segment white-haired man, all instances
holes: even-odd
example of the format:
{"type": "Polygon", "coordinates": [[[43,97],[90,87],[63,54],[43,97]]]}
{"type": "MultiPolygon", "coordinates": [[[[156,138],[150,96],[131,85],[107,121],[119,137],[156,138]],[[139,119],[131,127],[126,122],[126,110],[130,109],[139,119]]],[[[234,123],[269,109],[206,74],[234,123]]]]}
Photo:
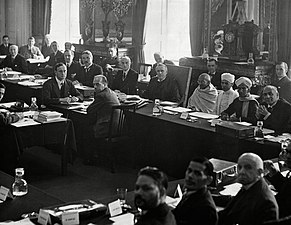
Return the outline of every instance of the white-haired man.
{"type": "Polygon", "coordinates": [[[125,56],[120,59],[119,66],[122,70],[119,70],[115,76],[112,83],[111,89],[120,91],[121,92],[127,94],[136,94],[137,92],[137,87],[138,73],[129,67],[131,67],[131,60],[129,57],[125,56]]]}
{"type": "Polygon", "coordinates": [[[218,90],[218,94],[219,93],[216,101],[213,113],[217,115],[218,115],[222,114],[220,113],[227,109],[230,104],[239,96],[238,92],[233,90],[233,87],[232,89],[235,80],[235,76],[233,74],[227,73],[223,73],[221,76],[221,83],[222,91],[220,90],[218,90]]]}
{"type": "Polygon", "coordinates": [[[275,198],[268,185],[263,177],[264,168],[262,159],[257,155],[253,153],[244,153],[239,157],[238,161],[237,170],[238,174],[237,181],[238,183],[242,184],[242,187],[235,197],[233,197],[225,209],[219,212],[219,225],[230,225],[234,224],[247,225],[263,224],[263,222],[274,219],[278,219],[278,206],[275,198]]]}

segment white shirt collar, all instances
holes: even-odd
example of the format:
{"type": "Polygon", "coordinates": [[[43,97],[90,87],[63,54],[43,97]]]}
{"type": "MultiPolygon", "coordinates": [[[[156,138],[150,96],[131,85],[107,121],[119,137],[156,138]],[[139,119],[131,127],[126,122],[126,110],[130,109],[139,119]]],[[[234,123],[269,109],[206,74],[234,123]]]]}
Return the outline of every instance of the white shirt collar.
{"type": "Polygon", "coordinates": [[[64,85],[65,80],[61,81],[57,79],[57,77],[55,77],[56,80],[59,88],[60,90],[63,83],[64,85]]]}

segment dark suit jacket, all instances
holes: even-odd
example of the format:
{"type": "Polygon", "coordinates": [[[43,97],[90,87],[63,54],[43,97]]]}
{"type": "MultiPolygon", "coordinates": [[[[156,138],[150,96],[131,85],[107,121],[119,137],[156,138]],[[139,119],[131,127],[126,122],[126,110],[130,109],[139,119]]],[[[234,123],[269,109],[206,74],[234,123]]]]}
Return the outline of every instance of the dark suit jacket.
{"type": "Polygon", "coordinates": [[[0,47],[0,55],[9,55],[9,47],[13,44],[8,44],[8,47],[5,47],[4,44],[1,44],[0,47]]]}
{"type": "Polygon", "coordinates": [[[171,77],[167,76],[166,79],[161,82],[158,81],[158,77],[157,76],[152,78],[151,79],[147,88],[147,90],[145,94],[145,97],[151,99],[151,100],[158,99],[162,100],[163,101],[168,101],[179,102],[181,98],[179,94],[178,86],[176,80],[173,80],[171,77]]]}
{"type": "Polygon", "coordinates": [[[137,92],[137,87],[138,73],[135,71],[131,69],[128,72],[126,77],[124,81],[122,81],[123,71],[121,70],[116,73],[118,74],[116,74],[111,87],[112,90],[116,90],[116,89],[123,93],[128,94],[136,94],[137,92]]]}
{"type": "MultiPolygon", "coordinates": [[[[105,137],[108,133],[110,119],[111,113],[111,109],[113,105],[119,105],[120,103],[118,99],[116,94],[109,88],[105,88],[104,90],[94,95],[94,102],[88,106],[87,110],[87,114],[89,122],[92,126],[94,131],[94,134],[95,138],[100,138],[105,137]]],[[[113,123],[117,125],[118,118],[114,116],[114,120],[113,123]]]]}
{"type": "Polygon", "coordinates": [[[271,182],[271,183],[275,188],[278,192],[276,196],[277,204],[278,202],[280,218],[282,217],[291,216],[291,178],[284,177],[281,173],[278,172],[278,173],[271,177],[267,176],[266,175],[267,180],[271,182]]]}
{"type": "Polygon", "coordinates": [[[166,203],[162,203],[164,204],[161,204],[157,207],[153,209],[148,210],[146,214],[140,216],[140,217],[135,225],[175,225],[176,223],[175,219],[169,207],[166,203]]]}
{"type": "Polygon", "coordinates": [[[84,85],[87,86],[93,87],[93,84],[94,76],[103,74],[103,70],[102,67],[98,65],[93,63],[89,68],[90,69],[86,72],[85,68],[83,67],[81,68],[75,77],[75,80],[77,80],[84,85]]]}
{"type": "Polygon", "coordinates": [[[220,90],[222,89],[221,86],[221,73],[220,73],[216,71],[215,74],[210,74],[209,72],[205,72],[210,75],[211,79],[211,83],[212,83],[214,87],[217,87],[215,88],[220,90]]]}
{"type": "Polygon", "coordinates": [[[77,74],[81,72],[79,71],[83,68],[81,66],[78,62],[74,62],[74,60],[68,68],[67,66],[67,79],[72,80],[70,81],[74,81],[76,77],[77,74]]]}
{"type": "Polygon", "coordinates": [[[64,85],[64,96],[61,96],[61,91],[58,86],[58,84],[55,77],[54,77],[50,79],[43,84],[43,100],[45,105],[58,104],[60,103],[59,99],[64,97],[75,96],[79,98],[79,102],[80,101],[84,100],[82,95],[74,86],[70,80],[66,79],[64,85]]]}
{"type": "MultiPolygon", "coordinates": [[[[270,110],[271,114],[264,122],[264,127],[275,130],[277,134],[285,133],[283,132],[291,133],[291,105],[287,101],[283,99],[279,99],[275,106],[270,110]]],[[[259,120],[263,120],[263,116],[261,116],[259,120]]]]}
{"type": "Polygon", "coordinates": [[[274,82],[274,87],[275,85],[278,89],[279,94],[280,98],[284,98],[285,100],[291,104],[291,80],[286,76],[281,79],[281,80],[276,82],[275,84],[274,82]]]}
{"type": "Polygon", "coordinates": [[[56,54],[52,53],[48,56],[50,56],[48,63],[47,61],[47,65],[54,67],[57,63],[62,62],[63,62],[64,58],[63,53],[61,51],[57,51],[57,53],[56,54]]]}
{"type": "Polygon", "coordinates": [[[206,188],[202,188],[202,189],[186,197],[184,196],[177,206],[173,211],[175,217],[178,225],[205,225],[203,224],[212,225],[217,225],[218,217],[215,204],[210,193],[206,188]]]}
{"type": "Polygon", "coordinates": [[[28,73],[28,66],[26,60],[21,55],[17,54],[17,55],[12,63],[12,59],[11,55],[7,55],[5,59],[1,62],[0,67],[1,68],[9,67],[10,68],[14,71],[22,72],[23,73],[28,73]]]}
{"type": "Polygon", "coordinates": [[[261,178],[251,187],[247,190],[244,191],[240,190],[236,196],[232,199],[225,209],[219,212],[219,225],[230,225],[234,224],[245,225],[257,225],[269,220],[278,219],[279,214],[278,210],[278,206],[275,198],[264,179],[265,178],[261,178]]]}

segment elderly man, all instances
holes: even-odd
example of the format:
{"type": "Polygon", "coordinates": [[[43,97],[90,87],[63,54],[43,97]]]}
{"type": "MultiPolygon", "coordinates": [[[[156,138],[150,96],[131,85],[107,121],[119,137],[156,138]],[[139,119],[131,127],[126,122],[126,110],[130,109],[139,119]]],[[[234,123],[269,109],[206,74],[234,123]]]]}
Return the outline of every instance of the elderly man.
{"type": "Polygon", "coordinates": [[[2,42],[3,42],[0,46],[0,55],[8,55],[9,53],[9,48],[11,45],[9,42],[9,37],[8,35],[4,35],[2,38],[2,42]]]}
{"type": "Polygon", "coordinates": [[[185,176],[185,182],[184,189],[185,191],[181,200],[177,206],[173,211],[175,217],[178,225],[194,225],[192,224],[203,225],[205,224],[210,225],[217,225],[218,217],[215,204],[212,198],[211,193],[207,190],[207,186],[212,182],[213,178],[213,165],[208,159],[204,158],[193,158],[190,162],[186,171],[185,176]]]}
{"type": "Polygon", "coordinates": [[[9,50],[10,54],[6,56],[4,60],[0,63],[0,68],[7,68],[8,72],[10,70],[17,71],[23,73],[28,73],[28,68],[26,60],[22,56],[18,54],[18,46],[14,45],[10,45],[9,50]]]}
{"type": "Polygon", "coordinates": [[[112,87],[110,87],[114,90],[117,90],[123,93],[128,94],[137,94],[137,87],[138,73],[129,67],[131,67],[131,59],[127,56],[125,56],[120,59],[119,66],[122,70],[119,70],[115,76],[112,83],[112,87]]]}
{"type": "Polygon", "coordinates": [[[42,59],[44,58],[39,48],[35,46],[34,47],[35,42],[35,38],[33,37],[29,37],[28,40],[28,44],[21,47],[20,46],[19,53],[26,59],[42,59]]]}
{"type": "Polygon", "coordinates": [[[176,223],[174,216],[171,211],[169,207],[165,202],[166,195],[166,191],[168,186],[168,180],[166,176],[163,172],[156,168],[150,167],[145,167],[139,171],[137,180],[135,186],[135,191],[134,200],[136,207],[141,210],[141,215],[136,218],[137,220],[136,225],[175,225],[176,223]]]}
{"type": "Polygon", "coordinates": [[[177,82],[172,78],[168,76],[167,75],[167,66],[161,63],[158,63],[156,67],[157,76],[151,78],[145,94],[145,97],[151,99],[151,100],[158,99],[165,101],[179,102],[181,98],[179,92],[177,82]]]}
{"type": "Polygon", "coordinates": [[[291,81],[288,77],[287,75],[288,71],[288,65],[284,62],[279,62],[277,63],[276,64],[276,80],[274,83],[274,87],[275,85],[278,89],[279,95],[282,99],[283,98],[291,104],[291,81]]]}
{"type": "Polygon", "coordinates": [[[93,87],[93,80],[95,75],[98,75],[103,74],[103,70],[102,67],[94,63],[93,62],[93,57],[92,53],[88,50],[82,52],[81,59],[83,65],[79,73],[78,72],[74,79],[74,83],[80,83],[83,85],[93,87]]]}
{"type": "Polygon", "coordinates": [[[79,72],[81,69],[80,63],[73,61],[74,57],[74,52],[72,50],[66,49],[64,52],[63,57],[64,55],[64,62],[67,67],[67,78],[71,80],[72,81],[74,81],[75,77],[79,72]]]}
{"type": "Polygon", "coordinates": [[[153,66],[150,72],[149,73],[150,77],[153,77],[157,75],[156,68],[157,65],[161,63],[164,64],[169,64],[173,65],[175,64],[171,61],[166,59],[164,59],[164,57],[160,52],[156,52],[155,54],[154,52],[154,58],[156,62],[153,66]]]}
{"type": "MultiPolygon", "coordinates": [[[[280,219],[282,217],[291,216],[291,206],[290,208],[291,202],[291,178],[290,173],[285,177],[277,170],[272,161],[268,160],[264,162],[264,163],[267,174],[268,173],[265,177],[275,188],[278,193],[276,194],[276,198],[279,208],[280,219]]],[[[283,158],[285,162],[285,163],[289,170],[291,169],[291,145],[290,142],[286,149],[283,153],[283,158]]]]}
{"type": "Polygon", "coordinates": [[[189,98],[188,103],[188,108],[190,108],[194,110],[203,112],[208,113],[212,113],[214,109],[218,93],[216,89],[211,83],[211,79],[209,75],[205,73],[202,73],[199,77],[197,83],[198,81],[199,86],[195,89],[191,97],[189,98]]]}
{"type": "MultiPolygon", "coordinates": [[[[119,105],[120,103],[115,92],[111,90],[108,86],[108,82],[106,77],[102,75],[98,75],[94,77],[93,83],[95,91],[93,103],[88,106],[87,111],[87,115],[89,124],[92,128],[95,138],[99,144],[102,143],[108,132],[111,114],[112,106],[115,105],[119,105]]],[[[94,149],[90,148],[85,149],[84,158],[85,156],[84,164],[90,165],[94,164],[94,149]]],[[[117,124],[118,117],[113,121],[117,124]]]]}
{"type": "Polygon", "coordinates": [[[70,80],[66,79],[67,75],[67,66],[62,63],[57,63],[54,68],[55,77],[46,81],[43,85],[43,97],[44,103],[45,105],[60,104],[68,104],[72,102],[82,101],[83,97],[70,80]]]}
{"type": "Polygon", "coordinates": [[[220,113],[227,109],[230,104],[239,96],[238,92],[233,90],[233,86],[235,78],[235,76],[229,73],[223,73],[221,76],[221,83],[222,91],[217,91],[219,92],[215,105],[213,113],[217,115],[218,115],[222,114],[220,113]]]}
{"type": "Polygon", "coordinates": [[[226,110],[221,113],[222,119],[226,120],[230,117],[231,120],[238,121],[242,121],[249,122],[255,125],[257,120],[256,116],[256,112],[259,104],[258,103],[251,95],[250,93],[250,89],[252,85],[252,83],[250,79],[246,77],[241,77],[235,81],[235,83],[238,88],[239,97],[234,100],[229,106],[226,110]]]}
{"type": "Polygon", "coordinates": [[[240,156],[238,160],[237,171],[238,173],[237,182],[242,184],[242,187],[235,197],[234,196],[225,209],[219,212],[219,224],[222,225],[232,225],[232,224],[249,225],[263,224],[263,222],[274,219],[278,219],[278,206],[275,198],[268,185],[263,177],[264,168],[262,159],[257,155],[253,153],[245,153],[240,156]]]}
{"type": "Polygon", "coordinates": [[[257,114],[256,113],[258,120],[264,121],[264,127],[271,129],[272,129],[278,134],[285,133],[283,132],[291,133],[291,104],[289,104],[285,99],[281,99],[280,100],[278,91],[276,87],[269,85],[263,88],[263,104],[258,107],[257,114]]]}

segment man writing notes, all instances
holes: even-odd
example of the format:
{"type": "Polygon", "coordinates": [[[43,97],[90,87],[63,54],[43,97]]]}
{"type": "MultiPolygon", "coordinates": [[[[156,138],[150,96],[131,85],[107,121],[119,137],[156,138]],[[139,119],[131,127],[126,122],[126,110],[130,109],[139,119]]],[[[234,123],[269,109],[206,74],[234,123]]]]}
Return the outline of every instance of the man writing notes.
{"type": "Polygon", "coordinates": [[[70,80],[66,79],[67,73],[67,67],[62,63],[57,63],[54,68],[55,77],[52,78],[46,81],[43,86],[43,95],[44,103],[45,105],[58,104],[68,104],[72,102],[82,101],[83,97],[70,80]]]}
{"type": "Polygon", "coordinates": [[[264,121],[264,127],[271,129],[272,129],[278,134],[280,134],[286,132],[291,133],[291,104],[290,104],[284,99],[279,98],[279,94],[277,88],[273,86],[269,85],[263,88],[263,103],[258,108],[256,116],[257,116],[258,120],[260,120],[264,121]]]}
{"type": "Polygon", "coordinates": [[[218,93],[215,87],[211,84],[211,80],[209,75],[205,73],[202,73],[199,77],[197,83],[198,81],[199,86],[195,89],[191,97],[189,98],[188,103],[188,108],[190,108],[196,111],[199,111],[207,113],[212,113],[214,109],[215,104],[218,93]]]}
{"type": "Polygon", "coordinates": [[[165,202],[166,195],[166,191],[168,186],[168,180],[166,176],[163,172],[156,168],[152,167],[145,167],[139,171],[137,180],[135,185],[134,198],[135,206],[141,210],[140,215],[137,215],[136,220],[137,220],[136,225],[175,225],[176,223],[174,216],[171,211],[169,207],[165,202]]]}
{"type": "MultiPolygon", "coordinates": [[[[98,145],[100,146],[104,139],[108,134],[109,125],[110,121],[112,106],[115,105],[119,105],[120,103],[115,92],[111,90],[108,86],[108,82],[106,77],[102,75],[95,75],[93,82],[95,91],[94,95],[94,99],[93,103],[88,106],[87,111],[88,121],[93,130],[95,139],[97,139],[98,145]]],[[[90,165],[94,164],[94,150],[97,146],[94,146],[94,149],[90,148],[84,149],[86,151],[84,155],[85,159],[84,164],[90,165]]],[[[115,128],[118,122],[118,117],[117,114],[114,121],[114,126],[115,128]]]]}
{"type": "Polygon", "coordinates": [[[4,60],[0,63],[0,68],[7,68],[7,70],[11,70],[16,71],[23,73],[28,73],[28,68],[26,60],[20,55],[18,53],[18,46],[14,45],[11,45],[9,48],[10,54],[6,56],[4,60]]]}
{"type": "Polygon", "coordinates": [[[19,53],[19,54],[23,56],[26,59],[42,59],[44,58],[39,48],[35,46],[34,47],[35,42],[35,38],[33,37],[29,37],[28,40],[28,44],[21,47],[20,46],[19,53]]]}
{"type": "Polygon", "coordinates": [[[171,77],[167,76],[167,66],[161,63],[160,63],[156,66],[155,70],[156,69],[157,76],[153,77],[150,81],[145,94],[145,97],[151,99],[151,100],[158,99],[165,101],[179,102],[180,101],[180,97],[178,87],[176,80],[172,79],[171,77]]]}
{"type": "Polygon", "coordinates": [[[217,225],[218,217],[215,204],[212,198],[211,193],[207,190],[207,186],[212,182],[213,178],[213,165],[208,159],[204,158],[193,158],[190,162],[186,171],[185,176],[184,194],[181,200],[177,206],[173,211],[175,217],[178,225],[205,225],[203,224],[212,225],[217,225]]]}
{"type": "Polygon", "coordinates": [[[250,91],[250,89],[252,85],[252,83],[250,79],[246,77],[241,77],[235,81],[235,83],[238,88],[239,97],[234,100],[229,106],[226,110],[221,113],[222,119],[227,120],[230,116],[230,120],[250,122],[250,123],[255,124],[257,120],[256,116],[256,112],[258,107],[258,103],[255,98],[251,96],[250,91]]]}
{"type": "Polygon", "coordinates": [[[245,153],[240,156],[238,160],[237,171],[238,172],[237,181],[238,183],[242,184],[242,187],[235,197],[234,196],[224,210],[219,212],[219,225],[231,225],[235,224],[244,225],[255,225],[262,224],[266,221],[278,218],[278,206],[275,198],[268,185],[263,177],[264,168],[262,159],[257,155],[253,153],[245,153]]]}
{"type": "Polygon", "coordinates": [[[238,92],[233,90],[233,86],[235,78],[235,76],[229,73],[223,73],[221,76],[221,83],[222,91],[219,90],[218,92],[219,92],[215,105],[213,113],[217,115],[220,115],[221,113],[222,112],[228,108],[228,107],[234,100],[236,98],[239,96],[238,92]]]}
{"type": "Polygon", "coordinates": [[[93,87],[93,80],[95,75],[98,75],[103,74],[103,70],[102,67],[94,63],[93,62],[93,57],[92,53],[88,50],[87,50],[83,52],[82,51],[81,60],[83,65],[82,67],[73,80],[74,80],[74,83],[81,83],[81,84],[86,86],[93,87]]]}
{"type": "Polygon", "coordinates": [[[119,66],[122,70],[119,70],[115,76],[112,83],[112,87],[110,87],[114,90],[117,90],[123,93],[128,94],[137,94],[137,87],[138,73],[129,67],[131,67],[131,60],[129,57],[125,56],[120,59],[119,66]]]}

